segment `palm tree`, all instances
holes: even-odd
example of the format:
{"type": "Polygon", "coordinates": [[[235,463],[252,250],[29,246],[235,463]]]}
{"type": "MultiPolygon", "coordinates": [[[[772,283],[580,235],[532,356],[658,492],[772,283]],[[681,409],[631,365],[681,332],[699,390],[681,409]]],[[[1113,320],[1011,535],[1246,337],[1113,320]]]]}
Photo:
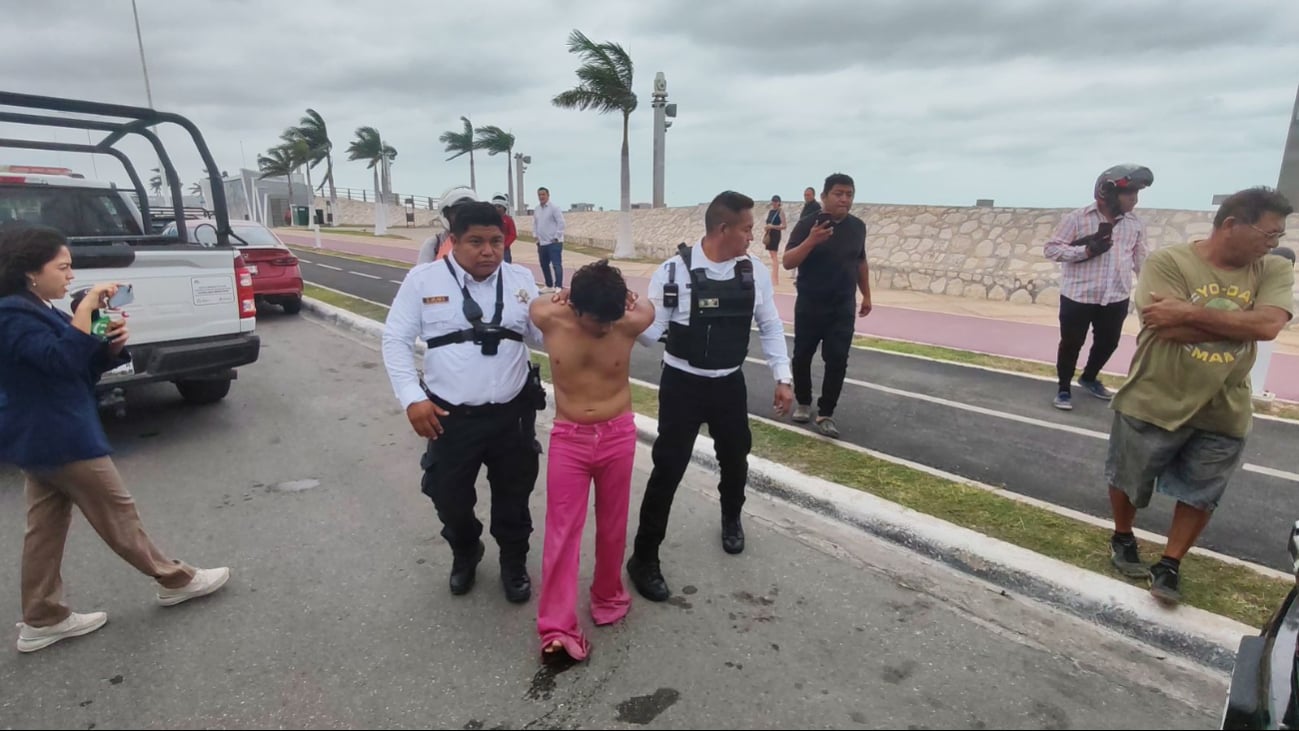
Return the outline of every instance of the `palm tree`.
{"type": "Polygon", "coordinates": [[[448,131],[439,136],[439,141],[445,143],[445,151],[454,153],[447,160],[449,161],[467,153],[469,155],[471,176],[470,187],[477,191],[473,151],[479,148],[479,144],[474,137],[474,131],[470,120],[462,115],[463,132],[448,131]]]}
{"type": "MultiPolygon", "coordinates": [[[[283,145],[268,149],[266,155],[259,155],[257,160],[260,172],[260,179],[283,176],[287,179],[289,204],[291,207],[293,198],[293,191],[292,174],[299,164],[292,149],[283,145]]],[[[277,225],[279,221],[272,221],[270,225],[277,225]]],[[[292,218],[290,213],[290,223],[292,218]]]]}
{"type": "Polygon", "coordinates": [[[629,116],[636,109],[638,101],[633,88],[633,62],[621,45],[612,42],[596,43],[575,28],[568,39],[569,52],[579,56],[583,61],[576,71],[579,82],[577,86],[554,97],[553,104],[559,108],[584,110],[594,109],[601,113],[620,112],[623,119],[623,133],[621,153],[621,213],[614,257],[623,258],[635,255],[631,234],[629,152],[629,116]]]}
{"type": "Polygon", "coordinates": [[[368,168],[374,170],[374,179],[376,194],[376,201],[383,201],[383,196],[386,187],[391,185],[388,180],[381,183],[380,176],[380,163],[385,160],[389,163],[396,159],[397,151],[392,146],[383,142],[380,133],[373,127],[366,126],[355,129],[356,139],[351,142],[347,149],[348,159],[354,161],[366,161],[368,168]]]}
{"type": "Polygon", "coordinates": [[[514,135],[503,130],[497,126],[484,126],[476,129],[478,137],[476,144],[479,149],[486,150],[489,155],[506,154],[507,158],[507,194],[512,205],[516,199],[513,187],[512,152],[516,139],[514,135]]]}
{"type": "Polygon", "coordinates": [[[282,144],[288,151],[295,164],[295,170],[299,167],[304,168],[308,194],[309,206],[314,209],[314,187],[312,186],[311,169],[315,164],[312,160],[314,154],[308,141],[299,135],[297,129],[292,127],[286,129],[281,135],[282,144]]]}
{"type": "Polygon", "coordinates": [[[150,178],[149,187],[155,196],[160,196],[163,185],[163,179],[160,168],[154,168],[150,171],[155,174],[150,178]]]}
{"type": "Polygon", "coordinates": [[[329,188],[330,208],[337,211],[337,199],[332,166],[332,145],[324,119],[316,110],[308,108],[305,115],[300,119],[299,124],[294,130],[296,136],[306,141],[311,152],[312,168],[323,160],[326,164],[326,178],[329,188]]]}
{"type": "Polygon", "coordinates": [[[196,182],[191,185],[188,190],[190,194],[199,198],[201,202],[205,204],[206,202],[203,195],[203,190],[200,184],[196,182]]]}

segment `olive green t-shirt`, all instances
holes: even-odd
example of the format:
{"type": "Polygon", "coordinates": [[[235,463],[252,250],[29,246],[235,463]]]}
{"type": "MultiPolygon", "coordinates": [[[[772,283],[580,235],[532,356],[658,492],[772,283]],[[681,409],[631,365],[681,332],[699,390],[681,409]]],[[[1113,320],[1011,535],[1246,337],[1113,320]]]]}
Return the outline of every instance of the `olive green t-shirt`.
{"type": "MultiPolygon", "coordinates": [[[[1235,437],[1247,436],[1252,420],[1250,373],[1256,358],[1256,342],[1223,341],[1188,344],[1161,340],[1149,328],[1142,326],[1128,379],[1113,398],[1113,409],[1170,431],[1186,426],[1235,437]]],[[[1214,267],[1201,257],[1193,243],[1157,249],[1144,263],[1132,298],[1139,309],[1150,304],[1154,293],[1221,310],[1240,311],[1265,306],[1278,307],[1293,315],[1294,268],[1280,256],[1266,256],[1246,267],[1230,271],[1214,267]]]]}

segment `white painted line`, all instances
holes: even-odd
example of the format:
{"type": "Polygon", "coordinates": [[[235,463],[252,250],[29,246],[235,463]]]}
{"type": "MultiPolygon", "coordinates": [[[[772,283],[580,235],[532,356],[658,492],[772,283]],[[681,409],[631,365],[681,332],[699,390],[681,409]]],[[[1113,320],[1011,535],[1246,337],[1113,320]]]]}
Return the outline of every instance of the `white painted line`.
{"type": "Polygon", "coordinates": [[[387,309],[390,309],[390,303],[383,303],[365,298],[340,290],[313,282],[310,282],[311,286],[328,291],[387,309]]]}
{"type": "Polygon", "coordinates": [[[299,257],[299,261],[300,263],[309,264],[313,264],[314,262],[299,257]]]}
{"type": "Polygon", "coordinates": [[[403,282],[398,280],[388,280],[389,282],[394,284],[399,285],[403,284],[403,282]]]}
{"type": "Polygon", "coordinates": [[[1292,472],[1247,463],[1241,468],[1245,470],[1286,480],[1295,481],[1299,481],[1299,474],[1292,472]]]}
{"type": "MultiPolygon", "coordinates": [[[[1088,437],[1105,441],[1110,437],[1108,433],[1098,431],[973,405],[938,397],[866,382],[851,378],[845,378],[845,383],[868,389],[978,414],[1053,430],[1088,437]]],[[[1267,467],[1246,462],[1242,467],[1243,470],[1276,478],[1299,483],[1299,473],[1267,467]]],[[[748,362],[766,365],[766,361],[758,358],[747,357],[748,362]]]]}
{"type": "MultiPolygon", "coordinates": [[[[1044,382],[1054,383],[1057,379],[1053,377],[977,364],[967,363],[917,354],[901,352],[876,347],[853,344],[852,349],[878,353],[936,363],[948,366],[978,370],[1044,382]]],[[[881,340],[953,350],[1009,360],[1017,360],[1036,365],[1055,366],[1050,362],[965,348],[958,348],[883,336],[857,333],[857,337],[866,337],[881,340]]],[[[1257,419],[1291,425],[1299,424],[1295,419],[1256,412],[1252,415],[1257,419]]],[[[1114,371],[1102,371],[1103,374],[1125,379],[1126,374],[1114,371]]],[[[793,338],[793,333],[787,329],[786,338],[793,338]]],[[[758,332],[758,328],[752,327],[751,331],[758,332]]],[[[787,325],[793,325],[788,321],[783,321],[787,325]]]]}
{"type": "Polygon", "coordinates": [[[358,276],[374,280],[381,280],[382,277],[366,273],[348,270],[347,273],[358,276]]]}
{"type": "Polygon", "coordinates": [[[345,271],[343,268],[327,264],[320,263],[316,265],[318,266],[335,271],[341,272],[345,271]]]}

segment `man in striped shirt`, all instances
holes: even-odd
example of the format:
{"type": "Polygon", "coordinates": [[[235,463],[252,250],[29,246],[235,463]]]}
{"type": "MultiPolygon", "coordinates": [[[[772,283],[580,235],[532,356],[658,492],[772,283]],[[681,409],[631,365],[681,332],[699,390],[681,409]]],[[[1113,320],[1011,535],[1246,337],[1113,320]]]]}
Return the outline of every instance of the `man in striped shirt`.
{"type": "Polygon", "coordinates": [[[1061,263],[1060,292],[1060,315],[1061,336],[1057,358],[1058,390],[1053,405],[1060,410],[1072,410],[1071,385],[1079,355],[1090,327],[1093,341],[1088,360],[1077,383],[1097,399],[1109,400],[1113,395],[1099,380],[1100,372],[1119,344],[1135,278],[1150,251],[1144,226],[1132,213],[1138,202],[1139,191],[1153,184],[1153,174],[1148,168],[1132,165],[1117,165],[1106,170],[1097,179],[1094,188],[1094,203],[1066,214],[1045,246],[1044,254],[1047,258],[1061,263]]]}

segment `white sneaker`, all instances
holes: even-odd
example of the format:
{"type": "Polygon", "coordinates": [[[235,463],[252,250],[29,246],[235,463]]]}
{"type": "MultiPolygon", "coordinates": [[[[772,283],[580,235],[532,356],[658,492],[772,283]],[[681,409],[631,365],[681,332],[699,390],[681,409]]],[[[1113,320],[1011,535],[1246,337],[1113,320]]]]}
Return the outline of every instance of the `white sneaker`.
{"type": "Polygon", "coordinates": [[[199,597],[205,596],[215,592],[225,585],[230,576],[230,569],[225,567],[210,569],[197,569],[193,579],[186,585],[179,588],[171,589],[160,587],[157,594],[158,602],[163,606],[172,606],[199,597]]]}
{"type": "Polygon", "coordinates": [[[20,631],[16,646],[19,652],[30,653],[47,647],[63,639],[85,635],[100,629],[107,621],[107,615],[104,611],[83,614],[73,613],[60,623],[45,627],[33,627],[22,622],[17,623],[20,631]]]}

